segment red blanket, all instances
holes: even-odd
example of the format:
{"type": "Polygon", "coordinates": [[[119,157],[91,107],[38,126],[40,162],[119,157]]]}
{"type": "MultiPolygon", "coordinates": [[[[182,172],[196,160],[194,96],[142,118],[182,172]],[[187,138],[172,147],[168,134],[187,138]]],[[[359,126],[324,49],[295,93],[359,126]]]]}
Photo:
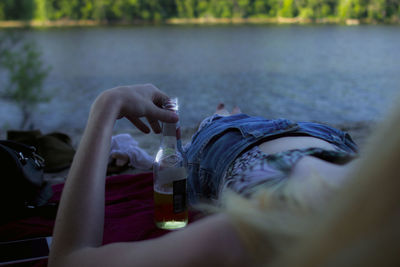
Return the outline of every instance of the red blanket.
{"type": "MultiPolygon", "coordinates": [[[[153,220],[153,194],[152,173],[144,173],[135,175],[121,175],[108,177],[106,181],[106,191],[105,218],[103,242],[105,244],[114,242],[129,241],[136,241],[154,238],[169,232],[155,227],[153,220]]],[[[0,227],[0,241],[16,240],[36,237],[51,236],[54,224],[54,216],[47,217],[39,216],[32,217],[23,219],[5,224],[0,227]]],[[[61,194],[63,188],[63,184],[53,186],[54,195],[50,202],[59,202],[61,194]]],[[[193,218],[194,213],[190,213],[189,217],[193,218]]]]}

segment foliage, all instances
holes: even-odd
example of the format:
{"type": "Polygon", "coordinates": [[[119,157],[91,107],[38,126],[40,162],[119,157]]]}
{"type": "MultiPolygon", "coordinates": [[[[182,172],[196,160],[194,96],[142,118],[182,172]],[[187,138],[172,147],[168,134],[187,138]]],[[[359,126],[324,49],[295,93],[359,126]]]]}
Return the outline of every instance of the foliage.
{"type": "Polygon", "coordinates": [[[8,83],[1,91],[1,95],[3,99],[13,102],[19,107],[22,113],[22,121],[20,126],[21,130],[27,128],[29,122],[34,109],[39,103],[48,101],[49,97],[45,96],[43,89],[43,84],[50,71],[50,68],[45,66],[41,58],[41,53],[33,42],[28,41],[24,41],[21,37],[14,34],[3,34],[0,38],[0,67],[7,71],[8,83]]]}
{"type": "Polygon", "coordinates": [[[282,6],[278,13],[281,17],[285,17],[290,18],[295,17],[295,11],[294,0],[283,0],[282,6]]]}
{"type": "Polygon", "coordinates": [[[141,20],[160,21],[170,18],[195,18],[206,17],[225,18],[270,17],[280,16],[285,17],[321,18],[334,17],[345,19],[361,19],[366,18],[380,21],[400,19],[400,0],[394,0],[161,0],[39,0],[0,0],[0,20],[58,20],[62,19],[77,20],[83,19],[88,20],[123,21],[141,20]]]}

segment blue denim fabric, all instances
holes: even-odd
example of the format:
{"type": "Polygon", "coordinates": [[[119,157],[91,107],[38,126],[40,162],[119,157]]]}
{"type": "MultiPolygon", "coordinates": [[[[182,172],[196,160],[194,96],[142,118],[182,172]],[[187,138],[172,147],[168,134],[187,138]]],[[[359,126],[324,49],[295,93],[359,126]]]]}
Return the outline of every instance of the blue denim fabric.
{"type": "Polygon", "coordinates": [[[225,117],[215,116],[202,127],[192,138],[191,145],[185,150],[188,172],[188,198],[191,205],[202,199],[207,200],[217,199],[221,180],[223,175],[229,166],[242,152],[256,144],[276,138],[286,136],[300,136],[304,135],[311,136],[322,139],[349,153],[356,153],[358,149],[356,145],[348,134],[337,129],[324,125],[308,122],[296,122],[286,119],[279,119],[269,120],[262,117],[252,117],[245,114],[239,114],[225,117]]]}

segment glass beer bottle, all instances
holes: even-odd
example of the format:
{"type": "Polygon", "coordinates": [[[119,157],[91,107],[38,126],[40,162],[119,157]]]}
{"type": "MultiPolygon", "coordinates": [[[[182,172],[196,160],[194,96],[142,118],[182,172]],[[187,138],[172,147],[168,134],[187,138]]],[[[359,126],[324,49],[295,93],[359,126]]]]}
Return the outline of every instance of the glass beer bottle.
{"type": "MultiPolygon", "coordinates": [[[[186,226],[188,221],[187,198],[187,188],[186,190],[187,174],[184,165],[184,158],[181,147],[180,136],[180,128],[178,123],[163,123],[161,144],[155,160],[153,168],[154,178],[154,187],[155,223],[158,228],[165,229],[178,229],[186,226]]],[[[172,111],[178,112],[178,107],[177,98],[169,100],[163,107],[172,111]]]]}

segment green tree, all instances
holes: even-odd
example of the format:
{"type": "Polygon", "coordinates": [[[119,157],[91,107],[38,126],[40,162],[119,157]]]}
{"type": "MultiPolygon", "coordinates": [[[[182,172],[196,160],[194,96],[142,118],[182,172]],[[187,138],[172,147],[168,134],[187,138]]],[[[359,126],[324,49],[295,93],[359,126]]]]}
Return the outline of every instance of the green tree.
{"type": "Polygon", "coordinates": [[[106,9],[108,2],[108,0],[93,0],[92,5],[93,3],[93,9],[92,14],[90,18],[96,20],[104,20],[107,18],[107,14],[106,9]]]}
{"type": "Polygon", "coordinates": [[[94,18],[93,17],[94,4],[93,1],[88,0],[84,0],[80,6],[80,10],[81,18],[79,19],[83,19],[85,20],[90,19],[94,18]]]}
{"type": "Polygon", "coordinates": [[[279,16],[284,17],[291,18],[296,16],[295,11],[294,0],[283,0],[282,6],[280,10],[279,11],[279,16]]]}
{"type": "Polygon", "coordinates": [[[35,0],[36,5],[35,6],[35,15],[37,19],[41,19],[41,17],[45,17],[50,20],[67,19],[80,19],[79,13],[80,15],[79,8],[79,0],[70,0],[72,1],[64,0],[35,0]]]}
{"type": "Polygon", "coordinates": [[[266,0],[267,2],[267,8],[268,16],[272,17],[276,17],[278,15],[280,0],[266,0]]]}
{"type": "Polygon", "coordinates": [[[35,19],[43,21],[48,19],[47,14],[46,0],[34,0],[35,6],[35,12],[34,17],[35,19]]]}
{"type": "MultiPolygon", "coordinates": [[[[365,17],[366,17],[367,5],[368,4],[366,4],[368,0],[340,0],[339,6],[338,9],[338,14],[340,18],[345,19],[349,18],[354,19],[359,19],[365,17]]],[[[372,1],[376,1],[378,0],[374,0],[372,1]]]]}
{"type": "Polygon", "coordinates": [[[4,14],[5,4],[2,2],[0,2],[0,20],[5,20],[5,12],[4,14]]]}
{"type": "Polygon", "coordinates": [[[390,19],[392,17],[395,18],[400,19],[400,2],[397,0],[387,0],[386,8],[387,10],[387,15],[390,19]]]}
{"type": "Polygon", "coordinates": [[[21,129],[26,129],[31,118],[33,111],[39,103],[49,101],[49,97],[45,95],[43,88],[43,84],[50,71],[50,67],[45,66],[41,58],[41,54],[40,52],[34,43],[27,41],[21,41],[21,37],[10,36],[3,34],[0,38],[0,67],[7,71],[8,82],[1,92],[2,98],[11,102],[13,102],[20,108],[22,115],[22,120],[20,126],[21,129]]]}
{"type": "Polygon", "coordinates": [[[257,17],[261,17],[266,16],[268,12],[267,11],[267,5],[266,1],[262,0],[255,0],[252,4],[252,15],[257,17]]]}
{"type": "Polygon", "coordinates": [[[234,0],[233,3],[233,17],[248,18],[251,13],[251,1],[249,0],[234,0]]]}
{"type": "Polygon", "coordinates": [[[0,8],[2,9],[0,12],[0,20],[29,20],[33,18],[34,5],[33,0],[0,0],[0,8]]]}
{"type": "Polygon", "coordinates": [[[329,0],[304,0],[300,1],[297,1],[297,3],[299,11],[299,16],[303,18],[325,18],[334,15],[335,3],[336,5],[335,1],[329,0]]]}
{"type": "MultiPolygon", "coordinates": [[[[175,0],[165,0],[163,1],[162,2],[162,6],[163,18],[167,18],[176,17],[177,15],[177,6],[175,0]]],[[[193,7],[195,13],[196,11],[196,0],[195,0],[190,1],[194,3],[192,3],[193,7]]],[[[196,16],[197,16],[196,12],[195,15],[196,16]]]]}
{"type": "Polygon", "coordinates": [[[197,0],[196,6],[195,8],[197,16],[198,17],[207,17],[211,16],[210,8],[208,0],[197,0]]]}
{"type": "Polygon", "coordinates": [[[194,18],[195,16],[195,12],[196,2],[193,0],[176,0],[175,3],[176,1],[177,16],[183,18],[194,18]]]}
{"type": "Polygon", "coordinates": [[[379,21],[383,21],[385,19],[386,15],[386,0],[376,0],[370,2],[367,8],[368,10],[368,17],[375,20],[379,21]]]}
{"type": "Polygon", "coordinates": [[[155,0],[141,0],[141,4],[140,5],[141,7],[140,16],[142,19],[154,21],[159,21],[165,18],[167,15],[164,11],[162,7],[161,1],[155,0]]]}
{"type": "Polygon", "coordinates": [[[375,0],[369,2],[367,7],[368,11],[368,17],[378,21],[384,21],[390,19],[400,19],[400,2],[397,0],[375,0]]]}
{"type": "Polygon", "coordinates": [[[233,14],[233,2],[229,0],[211,0],[210,3],[210,9],[213,16],[217,18],[231,18],[233,14]]]}
{"type": "Polygon", "coordinates": [[[367,17],[378,21],[382,21],[400,19],[400,0],[394,0],[161,0],[42,0],[0,0],[0,20],[29,20],[33,19],[42,20],[49,20],[69,19],[73,20],[86,19],[117,21],[131,21],[137,19],[158,21],[173,17],[188,18],[207,17],[226,18],[239,17],[243,18],[252,17],[274,17],[278,16],[287,17],[317,18],[336,17],[344,19],[352,18],[359,19],[367,17]]]}

